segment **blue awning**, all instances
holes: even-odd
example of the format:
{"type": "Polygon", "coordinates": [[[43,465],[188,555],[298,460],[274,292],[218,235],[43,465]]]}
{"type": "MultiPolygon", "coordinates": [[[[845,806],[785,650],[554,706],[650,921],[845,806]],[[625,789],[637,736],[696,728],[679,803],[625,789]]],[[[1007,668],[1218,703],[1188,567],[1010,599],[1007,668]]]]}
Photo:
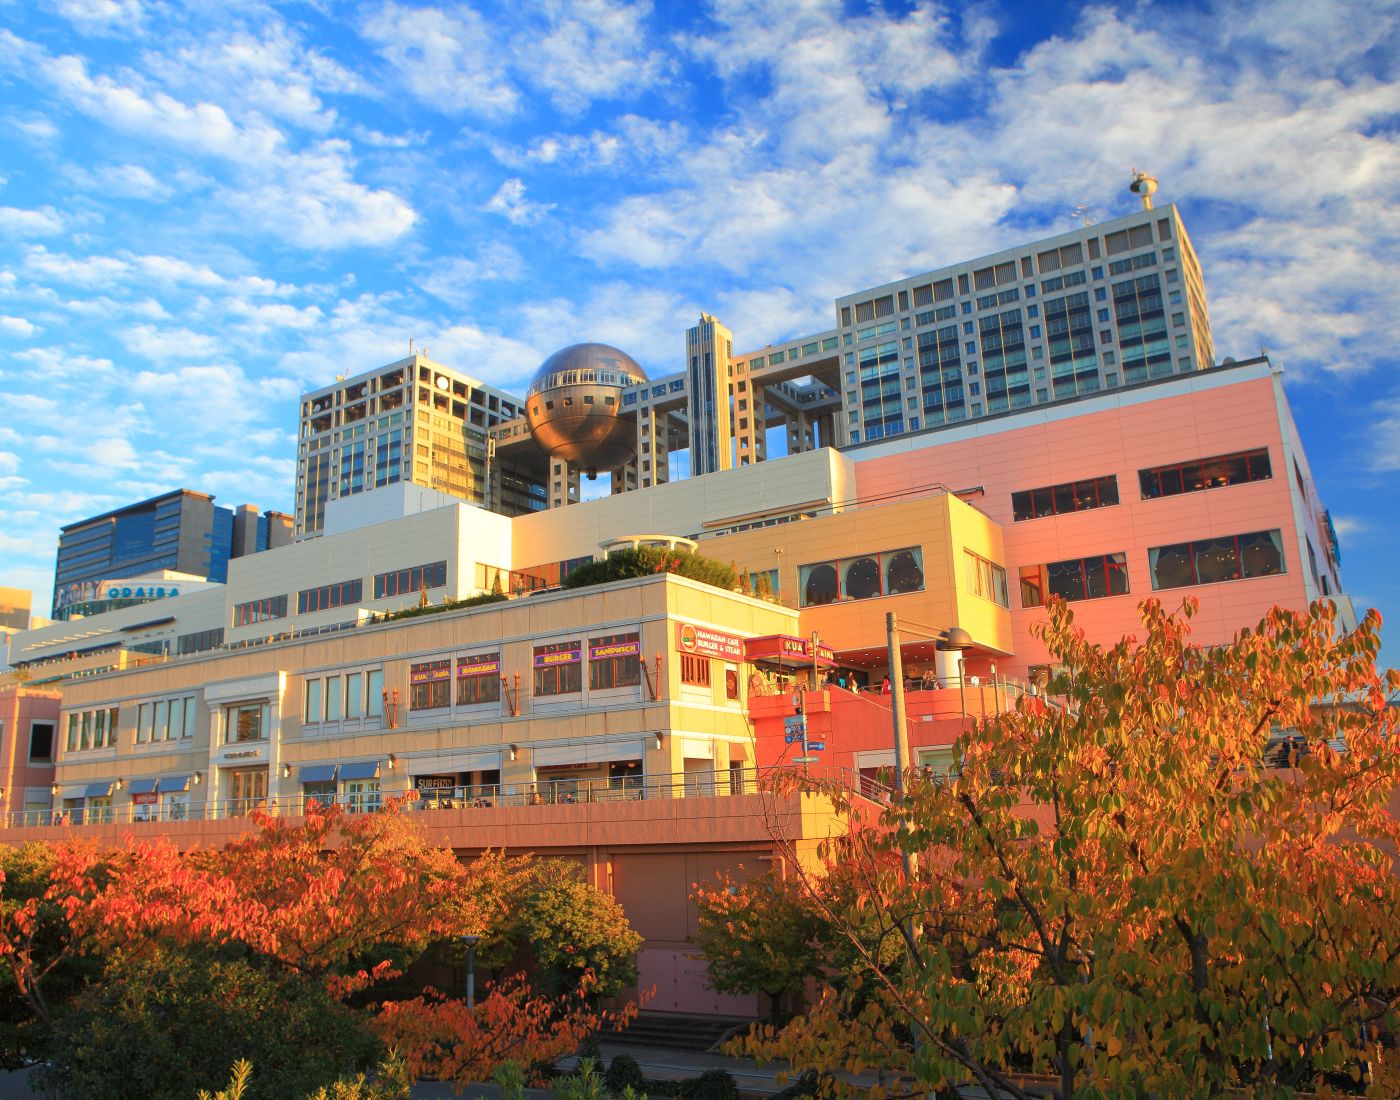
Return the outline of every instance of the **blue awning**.
{"type": "Polygon", "coordinates": [[[113,781],[105,781],[103,782],[90,784],[84,789],[83,798],[93,798],[110,797],[113,789],[113,781]]]}
{"type": "Polygon", "coordinates": [[[326,764],[325,765],[303,766],[299,773],[299,780],[301,784],[330,782],[335,781],[337,764],[326,764]]]}
{"type": "Polygon", "coordinates": [[[127,788],[130,794],[134,795],[141,794],[151,794],[156,792],[158,779],[138,779],[127,782],[127,788]]]}
{"type": "Polygon", "coordinates": [[[374,760],[341,764],[339,776],[342,781],[379,778],[380,761],[374,760]]]}
{"type": "Polygon", "coordinates": [[[161,777],[158,781],[158,788],[161,793],[185,792],[189,790],[192,776],[188,774],[184,775],[161,777]]]}

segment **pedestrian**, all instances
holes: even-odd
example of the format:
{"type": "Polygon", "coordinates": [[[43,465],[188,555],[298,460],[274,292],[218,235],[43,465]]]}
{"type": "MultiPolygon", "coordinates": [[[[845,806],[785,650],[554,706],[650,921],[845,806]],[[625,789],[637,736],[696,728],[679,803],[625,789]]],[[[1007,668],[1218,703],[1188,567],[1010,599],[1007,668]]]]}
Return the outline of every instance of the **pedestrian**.
{"type": "Polygon", "coordinates": [[[883,680],[881,687],[881,694],[887,696],[891,695],[891,681],[888,675],[886,675],[883,680]]]}

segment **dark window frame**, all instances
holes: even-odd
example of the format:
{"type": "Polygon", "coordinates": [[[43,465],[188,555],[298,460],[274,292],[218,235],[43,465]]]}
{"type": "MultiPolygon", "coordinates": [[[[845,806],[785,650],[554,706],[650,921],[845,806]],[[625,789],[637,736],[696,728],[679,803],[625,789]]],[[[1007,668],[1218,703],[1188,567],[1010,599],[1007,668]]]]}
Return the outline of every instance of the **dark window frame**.
{"type": "Polygon", "coordinates": [[[1026,490],[1012,493],[1012,522],[1019,522],[1119,505],[1121,501],[1116,474],[1110,474],[1026,490]],[[1069,507],[1060,507],[1065,502],[1069,507]]]}
{"type": "Polygon", "coordinates": [[[1058,596],[1069,603],[1132,594],[1126,552],[1109,552],[1103,554],[1021,567],[1019,578],[1023,608],[1044,606],[1050,596],[1058,596]],[[1055,591],[1054,585],[1057,579],[1067,579],[1077,575],[1079,580],[1078,592],[1055,591]],[[1121,578],[1121,590],[1115,590],[1114,577],[1121,578]]]}
{"type": "Polygon", "coordinates": [[[1145,500],[1156,499],[1273,479],[1272,466],[1268,447],[1264,447],[1139,469],[1140,496],[1145,500]],[[1243,463],[1244,477],[1235,478],[1231,476],[1231,463],[1243,463]]]}

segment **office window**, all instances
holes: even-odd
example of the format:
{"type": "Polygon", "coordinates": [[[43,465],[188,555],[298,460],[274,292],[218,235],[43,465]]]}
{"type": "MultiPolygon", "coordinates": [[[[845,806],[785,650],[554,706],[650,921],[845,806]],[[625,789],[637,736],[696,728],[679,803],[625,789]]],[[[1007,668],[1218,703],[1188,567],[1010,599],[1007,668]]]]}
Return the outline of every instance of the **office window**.
{"type": "Polygon", "coordinates": [[[1149,549],[1148,558],[1153,590],[1160,590],[1281,574],[1287,572],[1281,531],[1274,530],[1198,540],[1149,549]]]}
{"type": "Polygon", "coordinates": [[[578,693],[582,688],[581,643],[577,640],[533,647],[534,671],[534,695],[539,696],[549,696],[578,693]]]}
{"type": "Polygon", "coordinates": [[[1013,521],[1021,521],[1115,505],[1119,503],[1118,488],[1115,474],[1106,476],[1012,493],[1013,521]]]}
{"type": "MultiPolygon", "coordinates": [[[[30,763],[52,763],[54,755],[55,727],[53,722],[32,721],[30,725],[29,754],[28,758],[30,763]]],[[[0,739],[2,739],[3,726],[0,726],[0,739]]]]}
{"type": "Polygon", "coordinates": [[[373,582],[374,599],[417,593],[425,589],[429,590],[447,586],[447,561],[439,562],[375,575],[373,582]]]}
{"type": "Polygon", "coordinates": [[[307,614],[335,608],[349,604],[359,603],[362,597],[362,580],[357,578],[320,587],[301,591],[298,596],[298,614],[307,614]]]}
{"type": "Polygon", "coordinates": [[[1236,484],[1271,479],[1272,473],[1267,447],[1254,450],[1139,470],[1141,494],[1144,500],[1201,491],[1236,484]]]}
{"type": "Polygon", "coordinates": [[[1033,566],[1023,566],[1020,571],[1022,607],[1042,606],[1049,596],[1058,596],[1069,602],[1127,594],[1129,590],[1125,553],[1120,552],[1033,566]]]}
{"type": "Polygon", "coordinates": [[[383,672],[381,668],[366,672],[365,691],[365,713],[367,717],[378,717],[382,719],[384,702],[383,672]]]}
{"type": "Polygon", "coordinates": [[[634,632],[589,638],[590,690],[636,686],[641,682],[640,635],[634,632]]]}
{"type": "Polygon", "coordinates": [[[707,687],[711,686],[711,663],[709,657],[681,654],[681,683],[689,685],[707,687]]]}
{"type": "Polygon", "coordinates": [[[268,703],[251,703],[226,708],[226,743],[239,743],[266,739],[268,735],[270,708],[268,703]]]}
{"type": "Polygon", "coordinates": [[[323,683],[320,678],[306,680],[304,687],[304,707],[303,722],[308,723],[315,723],[321,721],[323,692],[323,683]]]}
{"type": "Polygon", "coordinates": [[[450,658],[410,664],[410,690],[409,709],[416,710],[445,708],[450,705],[450,683],[452,662],[450,658]]]}
{"type": "Polygon", "coordinates": [[[237,627],[250,625],[260,622],[284,618],[287,614],[287,595],[268,597],[235,605],[233,625],[237,627]]]}
{"type": "Polygon", "coordinates": [[[1005,608],[1009,608],[1006,572],[1005,568],[964,548],[964,588],[970,593],[992,601],[1005,608]]]}

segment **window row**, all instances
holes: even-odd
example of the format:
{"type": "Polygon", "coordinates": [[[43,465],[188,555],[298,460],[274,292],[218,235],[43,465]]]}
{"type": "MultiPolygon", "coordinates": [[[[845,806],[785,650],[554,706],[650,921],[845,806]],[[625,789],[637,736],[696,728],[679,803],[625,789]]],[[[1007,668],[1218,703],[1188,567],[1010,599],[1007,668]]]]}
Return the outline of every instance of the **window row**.
{"type": "Polygon", "coordinates": [[[415,593],[447,586],[447,561],[440,562],[375,575],[373,579],[373,598],[377,599],[415,593]]]}
{"type": "MultiPolygon", "coordinates": [[[[588,641],[590,690],[639,686],[642,674],[641,665],[640,634],[633,632],[592,638],[588,641]]],[[[550,696],[576,693],[582,690],[582,643],[577,640],[535,646],[533,650],[534,692],[536,696],[550,696]]]]}
{"type": "Polygon", "coordinates": [[[857,600],[924,590],[922,547],[908,547],[844,559],[802,565],[798,570],[802,606],[820,606],[844,600],[857,600]]]}
{"type": "Polygon", "coordinates": [[[308,724],[353,719],[382,717],[384,700],[383,669],[369,669],[305,679],[303,721],[308,724]]]}
{"type": "Polygon", "coordinates": [[[233,621],[234,627],[248,626],[260,622],[284,618],[287,614],[288,600],[286,594],[264,598],[235,605],[233,621]]]}
{"type": "Polygon", "coordinates": [[[363,586],[361,578],[355,578],[337,583],[301,591],[298,596],[298,614],[306,614],[330,609],[346,605],[359,603],[362,598],[363,586]]]}
{"type": "Polygon", "coordinates": [[[195,695],[139,704],[135,739],[138,744],[188,739],[194,736],[196,718],[195,695]]]}
{"type": "Polygon", "coordinates": [[[1013,521],[1020,521],[1120,504],[1116,475],[1104,476],[1012,493],[1013,521]]]}
{"type": "Polygon", "coordinates": [[[1270,479],[1272,475],[1268,449],[1260,449],[1140,470],[1139,474],[1142,497],[1146,499],[1177,495],[1236,484],[1270,479]]]}
{"type": "Polygon", "coordinates": [[[1009,608],[1009,598],[1007,586],[1007,577],[1005,568],[964,548],[964,585],[967,591],[974,595],[991,600],[1004,608],[1009,608]]]}
{"type": "MultiPolygon", "coordinates": [[[[1208,538],[1148,549],[1148,564],[1152,590],[1163,590],[1282,574],[1287,571],[1281,531],[1274,530],[1208,538]]],[[[1020,582],[1022,607],[1042,607],[1051,595],[1071,602],[1127,594],[1130,590],[1125,553],[1119,552],[1044,564],[1020,567],[1020,582]]]]}
{"type": "Polygon", "coordinates": [[[115,745],[120,708],[113,707],[67,713],[66,751],[70,752],[104,748],[115,745]]]}

